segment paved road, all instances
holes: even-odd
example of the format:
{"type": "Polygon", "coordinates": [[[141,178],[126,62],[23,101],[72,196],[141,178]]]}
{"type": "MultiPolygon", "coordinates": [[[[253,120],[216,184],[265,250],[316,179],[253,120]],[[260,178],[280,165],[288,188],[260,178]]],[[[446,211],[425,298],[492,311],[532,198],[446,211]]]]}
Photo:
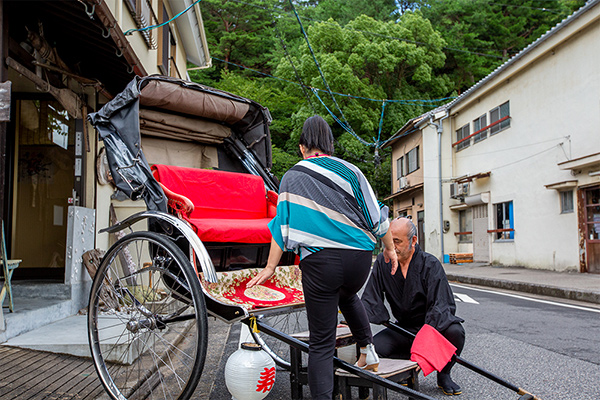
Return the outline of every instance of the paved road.
{"type": "MultiPolygon", "coordinates": [[[[463,285],[452,285],[457,301],[458,314],[466,320],[467,343],[463,354],[464,358],[533,393],[545,400],[599,400],[600,394],[600,308],[582,303],[567,303],[548,298],[544,299],[527,296],[515,296],[514,292],[506,294],[491,290],[463,285]]],[[[519,399],[515,393],[458,365],[453,374],[463,388],[462,400],[482,400],[519,399]]],[[[229,355],[236,350],[239,332],[239,324],[231,327],[222,359],[215,374],[216,378],[210,396],[210,400],[228,400],[232,397],[227,392],[223,376],[224,365],[229,355]]],[[[289,374],[279,371],[275,387],[266,399],[289,399],[289,374]]],[[[435,373],[425,377],[421,376],[421,391],[437,399],[449,399],[436,388],[435,373]]],[[[403,399],[407,397],[394,393],[389,395],[389,399],[403,399]]],[[[310,397],[305,388],[305,399],[310,397]]]]}

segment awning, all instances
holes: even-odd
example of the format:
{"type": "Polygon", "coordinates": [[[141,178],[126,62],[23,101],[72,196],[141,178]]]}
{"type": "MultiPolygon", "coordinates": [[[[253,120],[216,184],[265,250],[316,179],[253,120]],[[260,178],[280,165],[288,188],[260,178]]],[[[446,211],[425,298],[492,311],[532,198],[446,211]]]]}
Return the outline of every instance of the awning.
{"type": "Polygon", "coordinates": [[[595,167],[597,166],[600,167],[600,153],[596,153],[566,161],[557,164],[561,170],[578,170],[586,168],[595,167]]]}
{"type": "Polygon", "coordinates": [[[470,174],[453,179],[454,182],[459,183],[465,183],[470,182],[476,179],[486,178],[490,176],[491,175],[491,171],[486,171],[488,172],[484,172],[475,174],[470,174]]]}
{"type": "Polygon", "coordinates": [[[420,184],[417,184],[401,190],[384,198],[384,202],[386,200],[394,199],[401,196],[406,195],[410,193],[411,194],[417,190],[422,189],[424,185],[423,183],[418,183],[420,184]]]}
{"type": "Polygon", "coordinates": [[[566,190],[575,188],[578,184],[578,180],[567,180],[569,181],[565,181],[557,182],[552,184],[546,185],[544,186],[548,189],[561,190],[566,190]]]}

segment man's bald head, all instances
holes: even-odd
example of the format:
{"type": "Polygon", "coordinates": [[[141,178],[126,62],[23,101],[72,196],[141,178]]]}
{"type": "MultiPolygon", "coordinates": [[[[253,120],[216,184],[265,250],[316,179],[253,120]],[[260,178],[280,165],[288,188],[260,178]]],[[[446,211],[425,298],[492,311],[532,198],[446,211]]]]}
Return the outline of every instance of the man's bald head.
{"type": "Polygon", "coordinates": [[[412,238],[416,235],[417,231],[415,226],[411,220],[402,216],[401,218],[397,218],[392,221],[390,225],[390,230],[397,235],[404,234],[407,238],[410,243],[412,243],[412,238]]]}

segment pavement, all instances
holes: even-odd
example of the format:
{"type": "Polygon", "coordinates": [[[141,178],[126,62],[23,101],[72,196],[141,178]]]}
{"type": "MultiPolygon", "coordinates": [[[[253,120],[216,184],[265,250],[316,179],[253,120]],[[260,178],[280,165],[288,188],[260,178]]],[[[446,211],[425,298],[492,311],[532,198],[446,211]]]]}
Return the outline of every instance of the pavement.
{"type": "MultiPolygon", "coordinates": [[[[504,267],[478,263],[465,263],[461,264],[443,264],[449,281],[519,292],[521,294],[528,294],[588,303],[593,307],[600,307],[600,275],[571,272],[561,272],[513,267],[504,267]]],[[[216,400],[231,398],[225,388],[223,372],[228,356],[237,349],[240,328],[238,324],[230,325],[210,317],[209,324],[209,349],[203,374],[194,398],[216,400]]],[[[78,340],[86,339],[85,326],[85,318],[81,316],[73,316],[11,339],[0,346],[6,345],[20,348],[63,353],[78,340]],[[65,332],[70,332],[78,338],[70,341],[66,339],[65,332]]],[[[289,397],[289,385],[275,385],[283,392],[277,393],[271,392],[269,398],[277,399],[289,397]]],[[[87,349],[87,340],[82,340],[81,347],[87,349]]],[[[76,355],[85,357],[85,354],[76,353],[76,355]]],[[[0,383],[3,378],[0,370],[0,383]]]]}

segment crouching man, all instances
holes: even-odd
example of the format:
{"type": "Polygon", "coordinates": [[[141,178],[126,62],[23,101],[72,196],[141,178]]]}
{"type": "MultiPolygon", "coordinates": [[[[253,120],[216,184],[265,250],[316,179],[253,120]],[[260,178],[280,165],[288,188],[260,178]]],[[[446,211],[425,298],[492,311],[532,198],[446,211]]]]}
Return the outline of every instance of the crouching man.
{"type": "MultiPolygon", "coordinates": [[[[388,301],[393,315],[401,326],[407,330],[416,334],[426,323],[432,326],[457,348],[456,354],[460,355],[465,343],[465,331],[462,325],[463,320],[455,315],[456,307],[453,295],[441,263],[432,255],[422,251],[417,243],[416,229],[412,221],[406,218],[399,218],[392,221],[390,228],[398,261],[398,271],[392,276],[391,263],[386,263],[382,254],[378,256],[373,266],[372,272],[363,294],[362,299],[371,323],[382,324],[389,321],[389,315],[383,300],[388,301]]],[[[389,328],[385,328],[374,337],[375,348],[380,357],[388,358],[409,359],[411,355],[412,338],[407,337],[389,328]]],[[[462,393],[461,387],[451,379],[450,372],[455,362],[451,361],[437,374],[437,384],[446,395],[457,395],[462,393]]]]}

